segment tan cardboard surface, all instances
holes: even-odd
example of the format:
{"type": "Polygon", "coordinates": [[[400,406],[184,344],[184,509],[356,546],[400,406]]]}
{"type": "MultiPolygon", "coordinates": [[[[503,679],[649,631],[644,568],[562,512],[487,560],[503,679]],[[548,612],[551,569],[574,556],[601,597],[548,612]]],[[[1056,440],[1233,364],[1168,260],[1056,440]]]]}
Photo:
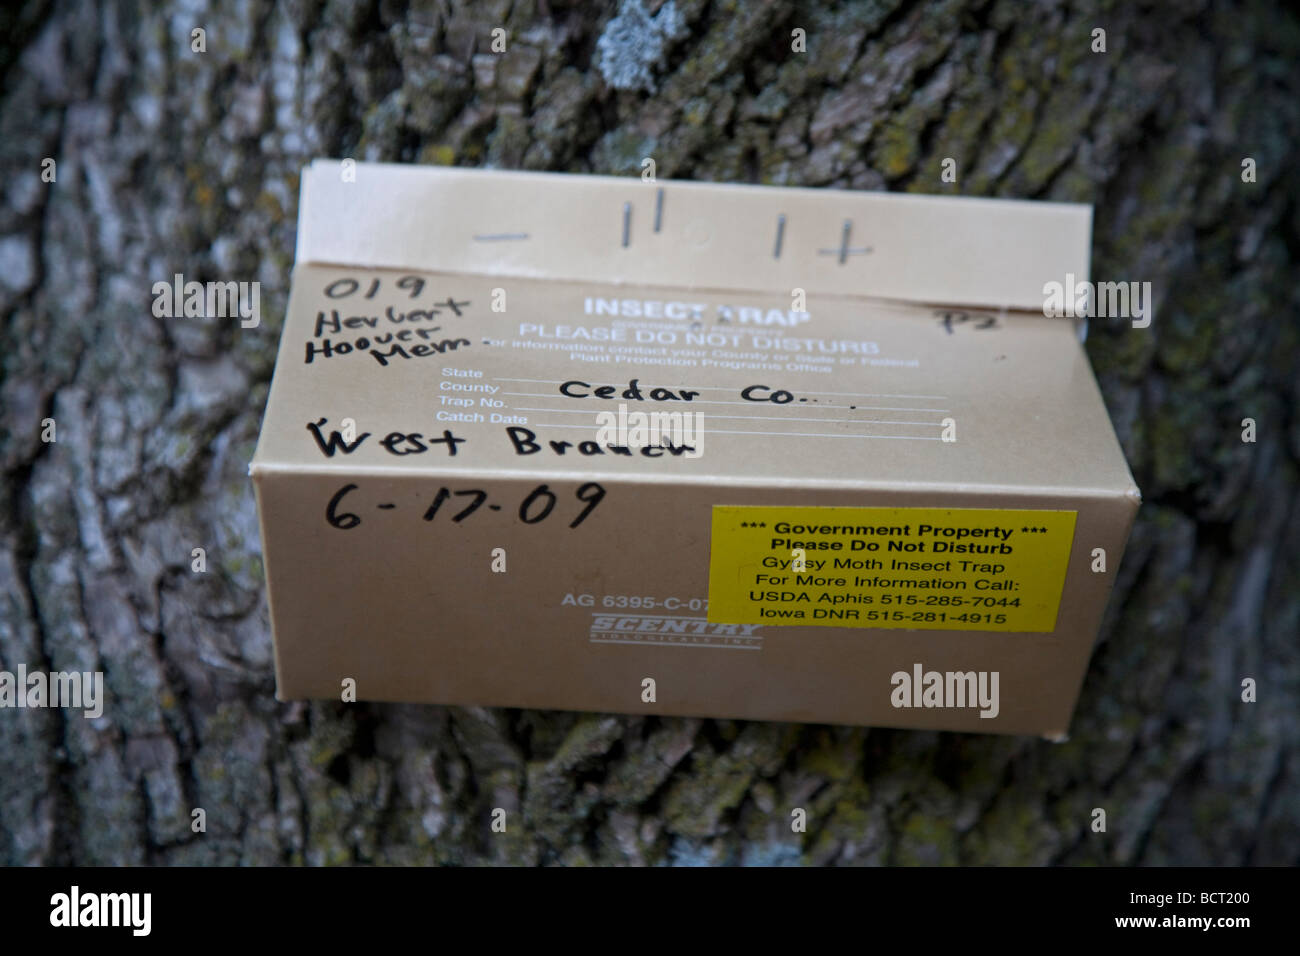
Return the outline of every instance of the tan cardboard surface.
{"type": "Polygon", "coordinates": [[[805,316],[791,316],[789,296],[723,294],[437,274],[299,267],[255,467],[319,466],[347,461],[350,467],[571,474],[767,483],[793,481],[847,485],[960,484],[1024,489],[1069,488],[1085,493],[1124,493],[1133,486],[1088,363],[1069,322],[1035,316],[808,296],[805,316]],[[574,447],[559,455],[544,442],[595,440],[598,412],[616,412],[621,403],[633,411],[703,415],[701,456],[584,456],[574,447]],[[391,432],[439,434],[445,427],[464,440],[453,459],[439,448],[420,454],[393,454],[381,442],[391,432]],[[306,424],[325,418],[324,435],[348,417],[369,437],[352,453],[325,456],[306,424]],[[698,305],[700,318],[644,318],[586,314],[595,300],[646,309],[648,303],[698,305]],[[524,427],[544,439],[541,452],[520,456],[509,438],[509,427],[524,427]],[[427,313],[413,321],[411,279],[426,283],[415,304],[427,313]],[[492,312],[492,289],[505,290],[506,312],[492,312]],[[944,419],[954,421],[956,442],[941,441],[944,419]],[[352,287],[358,292],[333,300],[323,290],[352,287]],[[621,398],[635,378],[642,400],[621,398]],[[752,399],[790,393],[790,403],[745,400],[752,399]],[[669,389],[676,399],[652,400],[655,388],[669,389]],[[602,386],[615,386],[610,399],[595,396],[602,386]],[[373,300],[362,297],[374,282],[380,284],[373,300]],[[450,295],[461,315],[443,305],[450,295]]]}
{"type": "Polygon", "coordinates": [[[658,233],[653,224],[657,187],[628,180],[358,166],[356,183],[342,183],[337,165],[318,163],[305,173],[299,254],[275,375],[254,464],[275,637],[279,697],[337,697],[349,679],[362,699],[816,721],[1060,736],[1066,729],[1139,498],[1072,323],[1036,314],[1045,281],[1087,274],[1088,208],[666,183],[658,233]],[[928,671],[997,675],[993,705],[923,706],[919,679],[928,671]],[[811,551],[809,576],[787,574],[787,542],[844,551],[811,551]],[[853,222],[845,249],[871,244],[871,253],[833,254],[845,218],[853,222]],[[782,256],[759,233],[784,215],[782,256]],[[899,676],[917,674],[915,702],[899,704],[899,676]],[[849,555],[875,570],[833,571],[849,555]],[[631,203],[627,246],[621,240],[623,202],[631,203]],[[778,523],[806,531],[776,538],[778,523]],[[890,243],[866,238],[878,226],[890,243]]]}
{"type": "Polygon", "coordinates": [[[634,177],[599,177],[375,164],[358,164],[354,181],[346,181],[339,162],[317,161],[305,170],[296,261],[602,282],[773,292],[788,296],[791,289],[911,301],[1042,310],[1044,282],[1088,276],[1091,206],[1071,204],[661,181],[652,185],[634,177]]]}
{"type": "MultiPolygon", "coordinates": [[[[933,505],[952,497],[904,492],[787,491],[611,484],[608,497],[576,530],[566,526],[578,510],[575,481],[554,482],[558,511],[544,523],[525,527],[511,513],[537,482],[518,479],[483,483],[501,512],[482,509],[461,523],[426,523],[420,518],[441,482],[415,476],[351,478],[314,475],[265,477],[258,485],[275,622],[280,697],[338,699],[342,678],[356,679],[359,699],[697,715],[1046,734],[1065,732],[1113,576],[1089,573],[1092,547],[1120,553],[1136,502],[1078,500],[1080,532],[1074,541],[1057,632],[1042,634],[805,627],[728,628],[709,624],[705,611],[688,605],[707,597],[710,509],[714,503],[771,505],[787,499],[806,504],[933,505]],[[890,675],[918,663],[942,670],[999,670],[1001,711],[991,720],[972,710],[892,708],[890,675]],[[324,522],[325,503],[345,482],[358,484],[346,501],[362,524],[342,531],[324,522]],[[670,634],[637,630],[663,616],[686,617],[704,633],[670,634]],[[659,602],[654,608],[604,607],[604,601],[646,597],[659,602]],[[657,643],[604,643],[600,628],[621,625],[627,639],[657,643]],[[492,548],[507,548],[507,573],[491,571],[492,548]],[[657,701],[642,703],[642,680],[656,680],[657,701]],[[563,603],[569,595],[594,597],[594,606],[563,603]],[[392,511],[377,511],[380,502],[397,504],[392,511]]],[[[1007,507],[1004,497],[974,494],[963,501],[971,507],[1007,507]]],[[[1018,507],[1059,508],[1060,499],[1035,496],[1015,500],[1018,507]]]]}

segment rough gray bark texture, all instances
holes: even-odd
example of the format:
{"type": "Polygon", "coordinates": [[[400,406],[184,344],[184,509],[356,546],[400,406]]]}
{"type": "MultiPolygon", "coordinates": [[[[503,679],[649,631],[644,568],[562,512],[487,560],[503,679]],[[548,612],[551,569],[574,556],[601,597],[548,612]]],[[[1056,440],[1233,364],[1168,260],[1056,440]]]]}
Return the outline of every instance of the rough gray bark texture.
{"type": "Polygon", "coordinates": [[[1264,0],[1213,11],[1208,4],[953,2],[932,3],[680,0],[654,18],[557,2],[346,2],[133,4],[60,1],[2,15],[0,307],[3,323],[0,663],[105,672],[109,703],[98,721],[60,710],[0,710],[0,861],[11,863],[1291,863],[1299,862],[1300,536],[1296,259],[1300,206],[1293,152],[1300,126],[1300,27],[1264,0]],[[1145,500],[1068,742],[847,728],[442,707],[276,703],[254,500],[246,473],[268,388],[293,251],[298,169],[315,155],[637,175],[644,156],[666,177],[1071,200],[1096,204],[1094,276],[1154,283],[1156,320],[1147,330],[1094,321],[1088,348],[1145,500]],[[151,285],[177,272],[190,279],[261,280],[264,324],[153,318],[151,285]],[[191,548],[207,549],[209,573],[191,573],[191,548]],[[942,158],[957,160],[958,184],[940,182],[942,158]],[[791,832],[793,807],[808,810],[807,833],[791,832]],[[489,828],[494,807],[508,810],[506,834],[489,828]],[[1258,703],[1241,701],[1244,677],[1258,681],[1258,703]],[[505,29],[508,52],[491,53],[492,28],[505,29]],[[41,181],[42,158],[57,160],[57,182],[41,181]],[[191,810],[206,810],[207,833],[191,832],[191,810]],[[1107,832],[1092,832],[1093,807],[1107,810],[1107,832]],[[206,53],[191,51],[191,29],[206,30],[206,53]],[[1258,441],[1240,440],[1244,417],[1257,421],[1258,441]],[[791,52],[793,29],[806,30],[807,53],[791,52]],[[56,420],[56,443],[40,441],[44,418],[56,420]],[[1106,29],[1106,53],[1091,52],[1096,27],[1106,29]],[[1257,182],[1242,182],[1245,157],[1256,160],[1257,182]]]}

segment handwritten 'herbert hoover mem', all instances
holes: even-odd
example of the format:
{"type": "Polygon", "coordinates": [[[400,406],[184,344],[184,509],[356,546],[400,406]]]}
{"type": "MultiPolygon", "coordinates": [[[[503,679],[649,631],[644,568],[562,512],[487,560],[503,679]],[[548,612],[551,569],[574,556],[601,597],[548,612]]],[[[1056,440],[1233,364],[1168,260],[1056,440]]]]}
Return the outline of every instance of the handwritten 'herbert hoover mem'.
{"type": "Polygon", "coordinates": [[[252,471],[263,532],[280,695],[864,724],[1058,736],[1065,733],[1138,499],[1072,321],[1042,314],[1043,277],[1086,274],[1091,212],[1086,207],[679,183],[639,184],[611,178],[358,165],[355,181],[342,183],[337,165],[319,161],[304,172],[297,259],[276,369],[252,471]]]}

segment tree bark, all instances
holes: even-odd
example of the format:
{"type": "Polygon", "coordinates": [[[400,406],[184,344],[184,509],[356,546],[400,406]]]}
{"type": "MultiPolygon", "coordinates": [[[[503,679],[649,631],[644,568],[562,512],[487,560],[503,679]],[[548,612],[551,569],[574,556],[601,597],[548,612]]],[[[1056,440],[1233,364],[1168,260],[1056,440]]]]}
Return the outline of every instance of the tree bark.
{"type": "Polygon", "coordinates": [[[0,314],[4,315],[0,511],[0,659],[6,667],[104,671],[109,704],[98,721],[62,710],[0,710],[0,861],[8,863],[949,863],[1294,864],[1300,861],[1300,551],[1296,250],[1300,247],[1300,193],[1290,160],[1300,124],[1300,22],[1268,3],[1135,5],[1098,2],[849,3],[680,1],[651,20],[632,9],[539,1],[195,4],[161,11],[146,3],[59,0],[4,16],[0,140],[0,314]],[[870,729],[405,705],[277,704],[254,499],[247,473],[267,392],[292,261],[299,168],[314,156],[639,175],[644,156],[662,177],[1066,200],[1095,204],[1095,277],[1152,282],[1157,304],[1150,329],[1094,320],[1087,348],[1145,499],[1067,742],[870,729]],[[154,318],[150,287],[179,271],[188,278],[260,280],[263,325],[154,318]],[[206,549],[208,573],[190,571],[194,547],[206,549]],[[807,832],[791,832],[793,808],[807,810],[807,832]],[[957,183],[940,181],[943,159],[956,160],[957,183]],[[1257,681],[1257,703],[1242,702],[1242,679],[1257,681]],[[496,807],[508,811],[505,834],[489,826],[496,807]],[[1258,440],[1242,442],[1242,419],[1255,419],[1258,440]],[[506,53],[491,52],[495,27],[505,29],[506,53]],[[806,53],[791,51],[793,30],[806,31],[806,53]],[[42,442],[42,420],[55,420],[56,442],[42,442]],[[1106,832],[1093,831],[1094,807],[1107,811],[1106,832]],[[42,181],[43,159],[56,160],[56,181],[42,181]]]}

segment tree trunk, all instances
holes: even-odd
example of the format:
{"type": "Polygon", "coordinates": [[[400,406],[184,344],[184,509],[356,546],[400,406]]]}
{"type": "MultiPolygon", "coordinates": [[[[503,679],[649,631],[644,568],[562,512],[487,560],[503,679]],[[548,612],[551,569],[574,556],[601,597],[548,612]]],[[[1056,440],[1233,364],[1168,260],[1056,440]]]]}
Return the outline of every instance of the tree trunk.
{"type": "Polygon", "coordinates": [[[142,3],[63,0],[4,15],[0,128],[0,314],[4,314],[0,651],[3,667],[104,671],[108,704],[97,721],[67,710],[0,710],[0,861],[8,863],[1300,863],[1300,553],[1296,249],[1300,247],[1300,189],[1288,165],[1300,122],[1300,22],[1263,0],[1220,11],[1093,2],[850,3],[681,1],[638,17],[635,0],[590,9],[556,1],[195,4],[196,14],[142,3]],[[921,732],[507,710],[276,701],[255,505],[246,469],[260,425],[292,263],[299,167],[314,156],[639,175],[644,156],[666,177],[1066,200],[1095,204],[1095,276],[1153,283],[1156,317],[1147,330],[1094,320],[1087,348],[1145,499],[1067,743],[921,732]],[[181,271],[187,278],[261,281],[263,325],[154,318],[151,287],[181,271]],[[956,160],[957,183],[941,182],[943,159],[956,160]],[[505,834],[489,826],[496,807],[508,811],[505,834]],[[802,807],[808,831],[792,832],[791,809],[802,807]],[[1243,679],[1257,681],[1257,703],[1243,702],[1243,679]],[[1243,418],[1255,420],[1257,441],[1242,441],[1243,418]],[[506,53],[491,52],[495,27],[504,29],[506,53]],[[1107,811],[1106,832],[1093,831],[1094,807],[1107,811]],[[208,573],[190,570],[201,546],[208,573]]]}

